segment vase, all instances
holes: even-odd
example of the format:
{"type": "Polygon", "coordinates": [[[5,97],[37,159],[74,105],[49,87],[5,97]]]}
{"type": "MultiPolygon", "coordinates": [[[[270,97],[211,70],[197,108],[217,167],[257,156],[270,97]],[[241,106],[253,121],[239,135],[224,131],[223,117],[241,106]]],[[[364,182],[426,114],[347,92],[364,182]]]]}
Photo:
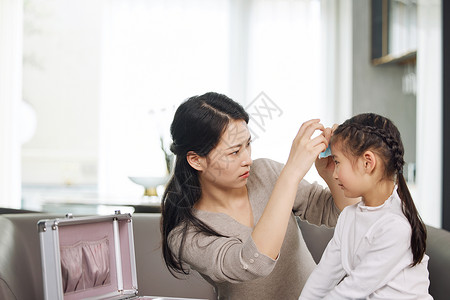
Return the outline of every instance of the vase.
{"type": "Polygon", "coordinates": [[[146,197],[158,196],[157,191],[157,187],[163,185],[165,185],[168,181],[170,177],[169,175],[165,175],[167,176],[155,177],[139,177],[129,176],[128,178],[133,182],[139,185],[144,187],[144,192],[143,196],[146,197]]]}

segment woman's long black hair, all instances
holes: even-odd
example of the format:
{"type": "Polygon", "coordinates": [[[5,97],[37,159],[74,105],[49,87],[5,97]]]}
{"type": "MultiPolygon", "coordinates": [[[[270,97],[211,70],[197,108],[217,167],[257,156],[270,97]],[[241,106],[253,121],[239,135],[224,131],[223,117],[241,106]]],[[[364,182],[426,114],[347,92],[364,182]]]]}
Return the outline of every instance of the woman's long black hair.
{"type": "Polygon", "coordinates": [[[215,148],[227,126],[231,120],[244,120],[247,124],[250,118],[241,105],[224,95],[211,92],[200,96],[193,96],[181,104],[176,111],[170,129],[173,142],[170,149],[176,156],[175,166],[172,177],[168,183],[162,198],[161,209],[161,216],[162,250],[165,263],[171,273],[189,274],[189,271],[184,268],[181,259],[187,231],[190,227],[209,235],[222,236],[196,217],[193,212],[193,206],[200,199],[202,192],[197,171],[188,164],[186,154],[191,151],[202,157],[206,156],[215,148]],[[169,248],[168,236],[176,226],[181,230],[180,249],[173,249],[169,248]]]}
{"type": "Polygon", "coordinates": [[[412,228],[411,247],[413,258],[412,266],[420,263],[425,253],[427,232],[426,227],[419,215],[414,203],[403,175],[404,156],[404,149],[399,131],[392,121],[382,116],[372,113],[363,113],[355,116],[349,119],[339,126],[334,132],[332,138],[331,143],[342,143],[342,149],[355,157],[361,156],[366,150],[370,150],[378,154],[384,162],[386,178],[396,178],[398,188],[397,190],[402,202],[402,209],[412,228]]]}

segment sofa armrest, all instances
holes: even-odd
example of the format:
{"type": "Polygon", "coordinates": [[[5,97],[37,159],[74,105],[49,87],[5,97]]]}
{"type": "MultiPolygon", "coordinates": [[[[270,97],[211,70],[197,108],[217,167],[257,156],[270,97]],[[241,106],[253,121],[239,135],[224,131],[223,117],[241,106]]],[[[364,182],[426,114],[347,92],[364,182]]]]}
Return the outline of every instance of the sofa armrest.
{"type": "Polygon", "coordinates": [[[13,299],[17,300],[26,299],[43,299],[42,269],[39,238],[37,230],[37,221],[53,215],[38,213],[20,213],[18,214],[2,214],[0,217],[0,247],[0,280],[3,282],[0,285],[0,299],[13,299]]]}
{"type": "Polygon", "coordinates": [[[428,267],[430,276],[430,293],[434,298],[436,300],[445,299],[449,299],[450,291],[450,280],[449,282],[450,274],[450,232],[442,229],[440,229],[427,225],[427,232],[428,232],[426,253],[430,258],[428,267]]]}
{"type": "Polygon", "coordinates": [[[7,300],[15,300],[16,298],[7,283],[4,279],[0,279],[0,299],[7,300]]]}

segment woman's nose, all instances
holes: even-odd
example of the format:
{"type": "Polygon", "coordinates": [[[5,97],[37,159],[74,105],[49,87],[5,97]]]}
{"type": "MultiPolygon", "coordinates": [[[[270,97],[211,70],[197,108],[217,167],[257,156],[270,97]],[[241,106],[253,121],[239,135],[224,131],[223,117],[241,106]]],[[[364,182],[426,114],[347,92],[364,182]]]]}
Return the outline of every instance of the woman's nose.
{"type": "Polygon", "coordinates": [[[251,152],[251,148],[250,150],[249,148],[244,150],[241,157],[242,161],[241,162],[242,166],[250,166],[252,163],[251,152]]]}
{"type": "Polygon", "coordinates": [[[247,159],[242,161],[242,166],[248,166],[252,165],[252,160],[250,157],[247,159]]]}

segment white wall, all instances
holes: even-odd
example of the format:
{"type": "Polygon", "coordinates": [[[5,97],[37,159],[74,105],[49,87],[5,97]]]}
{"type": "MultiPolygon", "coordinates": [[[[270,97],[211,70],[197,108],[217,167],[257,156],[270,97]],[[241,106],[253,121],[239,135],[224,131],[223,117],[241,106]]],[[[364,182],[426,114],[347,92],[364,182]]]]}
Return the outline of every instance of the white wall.
{"type": "Polygon", "coordinates": [[[417,91],[417,196],[418,204],[423,220],[428,224],[438,227],[442,227],[442,125],[442,43],[441,0],[418,0],[418,42],[417,75],[418,86],[417,91]]]}

